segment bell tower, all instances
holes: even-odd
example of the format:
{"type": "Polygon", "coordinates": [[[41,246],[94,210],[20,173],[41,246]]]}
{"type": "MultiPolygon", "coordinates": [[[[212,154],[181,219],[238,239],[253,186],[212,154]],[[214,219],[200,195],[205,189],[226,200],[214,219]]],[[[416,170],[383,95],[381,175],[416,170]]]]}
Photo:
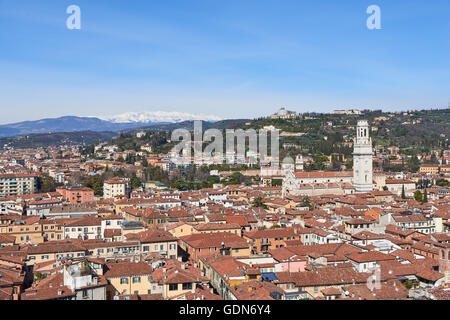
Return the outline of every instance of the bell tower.
{"type": "Polygon", "coordinates": [[[441,245],[443,246],[440,248],[439,261],[439,272],[443,273],[445,276],[445,282],[448,287],[450,284],[450,244],[446,243],[441,245]]]}
{"type": "Polygon", "coordinates": [[[373,188],[372,172],[373,160],[372,141],[369,135],[370,128],[367,120],[359,120],[357,124],[356,133],[356,137],[354,140],[353,163],[353,185],[357,193],[371,192],[373,188]]]}

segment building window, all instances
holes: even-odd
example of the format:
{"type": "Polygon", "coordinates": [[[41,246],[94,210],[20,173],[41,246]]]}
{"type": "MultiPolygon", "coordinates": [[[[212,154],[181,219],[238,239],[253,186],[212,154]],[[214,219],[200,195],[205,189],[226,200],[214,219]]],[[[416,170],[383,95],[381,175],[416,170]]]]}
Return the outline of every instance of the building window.
{"type": "Polygon", "coordinates": [[[169,291],[174,291],[178,290],[178,284],[169,284],[169,291]]]}
{"type": "Polygon", "coordinates": [[[128,279],[126,278],[121,278],[120,280],[120,284],[128,284],[128,279]]]}
{"type": "Polygon", "coordinates": [[[192,288],[192,283],[183,283],[182,285],[182,289],[185,290],[191,290],[192,288]]]}
{"type": "Polygon", "coordinates": [[[140,283],[141,281],[141,277],[133,277],[132,282],[135,283],[140,283]]]}

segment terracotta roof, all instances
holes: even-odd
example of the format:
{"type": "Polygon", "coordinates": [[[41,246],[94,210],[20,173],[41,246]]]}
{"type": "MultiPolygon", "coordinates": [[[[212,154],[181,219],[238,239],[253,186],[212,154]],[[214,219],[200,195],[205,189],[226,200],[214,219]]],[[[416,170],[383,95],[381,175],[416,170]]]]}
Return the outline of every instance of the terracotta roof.
{"type": "Polygon", "coordinates": [[[60,287],[49,287],[37,289],[29,289],[25,291],[21,294],[21,300],[49,300],[67,298],[75,296],[75,293],[66,286],[60,287]]]}
{"type": "Polygon", "coordinates": [[[131,262],[121,262],[123,263],[109,264],[107,266],[108,270],[104,274],[106,278],[126,276],[141,275],[151,275],[153,271],[152,267],[148,264],[144,262],[137,262],[139,263],[131,262]]]}
{"type": "Polygon", "coordinates": [[[273,237],[288,236],[297,236],[299,233],[295,231],[295,228],[278,228],[276,229],[254,230],[247,232],[244,233],[245,236],[249,238],[263,238],[267,237],[271,238],[273,237]]]}
{"type": "Polygon", "coordinates": [[[372,292],[367,286],[367,284],[348,286],[343,288],[344,291],[348,292],[348,297],[351,298],[365,300],[382,300],[405,299],[408,297],[409,290],[405,287],[402,284],[399,280],[395,279],[380,283],[380,288],[373,287],[375,288],[372,292]]]}
{"type": "Polygon", "coordinates": [[[226,247],[237,248],[248,248],[249,246],[246,240],[232,233],[226,232],[215,232],[217,233],[194,234],[186,236],[180,237],[180,239],[188,244],[192,247],[197,248],[222,247],[222,242],[226,247]]]}
{"type": "Polygon", "coordinates": [[[237,229],[241,229],[240,225],[239,225],[235,223],[203,223],[205,224],[201,224],[193,225],[193,228],[199,231],[222,230],[237,229]]]}
{"type": "Polygon", "coordinates": [[[354,261],[358,263],[373,262],[378,261],[393,260],[397,259],[394,256],[377,251],[372,251],[370,252],[358,252],[347,255],[347,258],[354,261]]]}
{"type": "Polygon", "coordinates": [[[322,294],[326,296],[338,296],[342,294],[342,292],[338,289],[334,287],[329,287],[331,288],[326,288],[321,290],[322,294]]]}
{"type": "Polygon", "coordinates": [[[338,285],[351,284],[366,283],[370,275],[371,274],[357,272],[352,268],[341,268],[329,266],[310,271],[289,273],[287,272],[276,273],[279,282],[283,283],[294,282],[297,287],[320,286],[338,285]]]}
{"type": "Polygon", "coordinates": [[[172,241],[177,241],[178,239],[173,236],[173,235],[166,231],[155,229],[150,229],[145,231],[137,233],[132,233],[125,235],[126,239],[129,240],[138,240],[143,243],[165,242],[172,241]]]}
{"type": "Polygon", "coordinates": [[[312,172],[295,172],[295,177],[298,178],[319,178],[338,177],[352,177],[353,175],[353,171],[314,171],[312,172]]]}
{"type": "Polygon", "coordinates": [[[86,251],[85,247],[79,244],[75,243],[62,242],[58,242],[54,241],[56,242],[48,242],[36,245],[36,246],[31,247],[27,250],[27,254],[29,255],[49,253],[58,253],[86,251]]]}

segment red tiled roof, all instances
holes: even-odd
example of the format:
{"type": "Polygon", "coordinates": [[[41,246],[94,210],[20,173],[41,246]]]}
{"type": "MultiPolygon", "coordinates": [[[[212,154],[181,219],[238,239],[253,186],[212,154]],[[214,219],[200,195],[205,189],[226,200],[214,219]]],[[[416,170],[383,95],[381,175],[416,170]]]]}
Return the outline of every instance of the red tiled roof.
{"type": "Polygon", "coordinates": [[[131,262],[121,262],[123,263],[109,264],[107,266],[108,270],[104,273],[106,278],[126,276],[141,275],[151,275],[154,269],[148,264],[144,262],[137,262],[139,263],[131,262]]]}

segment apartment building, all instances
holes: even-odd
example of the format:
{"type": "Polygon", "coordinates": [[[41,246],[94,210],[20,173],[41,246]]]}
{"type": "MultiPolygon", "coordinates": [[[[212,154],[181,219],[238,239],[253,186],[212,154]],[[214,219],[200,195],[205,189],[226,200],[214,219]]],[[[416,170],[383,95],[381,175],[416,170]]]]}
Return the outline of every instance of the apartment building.
{"type": "Polygon", "coordinates": [[[244,239],[248,240],[251,245],[254,252],[267,252],[274,249],[284,247],[286,246],[286,241],[297,240],[301,240],[300,232],[294,228],[284,228],[280,229],[255,230],[248,232],[244,232],[244,239]]]}
{"type": "Polygon", "coordinates": [[[183,263],[173,259],[167,261],[167,264],[153,272],[152,277],[152,294],[157,293],[161,293],[164,299],[169,299],[173,298],[175,299],[187,293],[206,287],[209,281],[206,277],[202,275],[201,270],[193,267],[190,263],[183,263]]]}
{"type": "Polygon", "coordinates": [[[70,222],[65,224],[64,231],[64,239],[81,239],[85,240],[90,239],[101,239],[103,236],[101,224],[102,219],[94,216],[86,216],[88,217],[74,219],[70,222]]]}
{"type": "Polygon", "coordinates": [[[419,171],[420,173],[437,174],[439,173],[439,165],[437,164],[424,164],[419,167],[419,171]]]}
{"type": "Polygon", "coordinates": [[[128,196],[130,192],[130,183],[129,179],[127,179],[115,177],[104,182],[103,192],[103,196],[105,199],[114,198],[118,196],[128,196]]]}
{"type": "Polygon", "coordinates": [[[33,194],[37,189],[37,177],[32,174],[0,174],[0,197],[27,194],[33,194]]]}
{"type": "Polygon", "coordinates": [[[125,242],[121,241],[108,241],[100,240],[96,241],[90,240],[83,243],[86,249],[89,256],[95,258],[110,259],[114,259],[118,258],[123,259],[130,259],[140,254],[140,244],[136,241],[129,241],[125,242]]]}
{"type": "Polygon", "coordinates": [[[184,251],[184,255],[190,258],[193,262],[197,263],[202,256],[215,253],[228,256],[237,257],[248,256],[250,255],[251,245],[246,239],[232,233],[226,232],[218,232],[216,233],[201,233],[180,237],[180,243],[179,241],[180,248],[184,251]]]}
{"type": "Polygon", "coordinates": [[[27,252],[27,265],[33,265],[39,263],[55,260],[60,260],[66,258],[77,258],[84,257],[86,253],[86,248],[79,244],[68,242],[63,240],[61,241],[54,241],[50,242],[42,243],[36,246],[30,247],[27,252]]]}
{"type": "Polygon", "coordinates": [[[177,259],[177,243],[178,239],[173,236],[169,232],[161,230],[154,229],[150,229],[139,233],[131,234],[127,234],[125,237],[127,241],[139,241],[140,245],[140,250],[142,254],[151,253],[158,253],[167,258],[172,259],[177,259]]]}
{"type": "Polygon", "coordinates": [[[6,224],[0,224],[0,234],[11,236],[15,237],[15,244],[38,244],[44,242],[44,236],[42,230],[42,226],[39,222],[39,217],[31,217],[23,219],[17,219],[13,220],[6,224]]]}
{"type": "Polygon", "coordinates": [[[145,294],[150,294],[152,286],[152,276],[153,268],[145,262],[126,262],[124,263],[119,263],[107,265],[108,270],[105,272],[105,276],[109,284],[114,288],[115,294],[136,294],[140,295],[145,294]]]}
{"type": "Polygon", "coordinates": [[[56,192],[60,193],[62,195],[62,199],[67,202],[71,204],[77,204],[89,202],[93,202],[94,200],[94,190],[91,189],[86,187],[76,186],[66,186],[62,187],[56,188],[56,192]]]}
{"type": "Polygon", "coordinates": [[[405,229],[413,230],[419,232],[423,234],[430,234],[436,232],[436,227],[435,223],[433,219],[429,219],[422,215],[408,215],[410,216],[393,215],[392,218],[396,226],[400,228],[405,229]]]}
{"type": "Polygon", "coordinates": [[[373,232],[374,230],[375,221],[367,219],[361,218],[353,218],[343,222],[345,223],[344,224],[345,228],[345,233],[348,235],[353,235],[362,231],[364,231],[373,232]]]}

